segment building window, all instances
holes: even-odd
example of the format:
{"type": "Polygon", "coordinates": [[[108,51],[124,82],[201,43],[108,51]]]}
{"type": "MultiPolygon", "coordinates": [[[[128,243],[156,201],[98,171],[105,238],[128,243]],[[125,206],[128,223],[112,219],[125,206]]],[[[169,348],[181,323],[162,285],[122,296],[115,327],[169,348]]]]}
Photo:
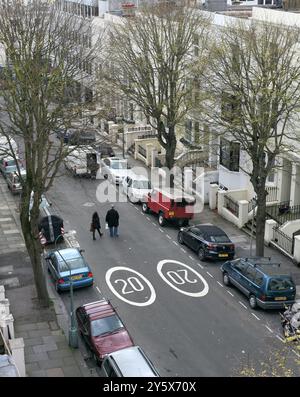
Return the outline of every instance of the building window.
{"type": "Polygon", "coordinates": [[[231,142],[221,137],[220,142],[220,164],[225,167],[229,170],[232,171],[239,172],[240,149],[240,144],[236,142],[231,142]]]}

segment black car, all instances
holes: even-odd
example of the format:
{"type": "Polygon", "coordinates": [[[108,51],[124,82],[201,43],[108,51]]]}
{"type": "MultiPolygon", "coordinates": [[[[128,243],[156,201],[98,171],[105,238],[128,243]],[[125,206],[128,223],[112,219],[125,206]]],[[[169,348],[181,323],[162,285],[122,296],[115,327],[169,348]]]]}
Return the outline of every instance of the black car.
{"type": "Polygon", "coordinates": [[[114,157],[115,155],[115,153],[113,149],[109,144],[105,143],[101,143],[97,146],[97,150],[100,154],[101,159],[102,158],[109,157],[114,157]]]}
{"type": "Polygon", "coordinates": [[[200,260],[205,260],[206,258],[213,259],[233,259],[235,252],[235,247],[234,245],[224,231],[218,227],[213,225],[204,224],[200,224],[189,227],[181,228],[178,234],[178,240],[180,244],[184,244],[192,249],[197,252],[200,260]]]}

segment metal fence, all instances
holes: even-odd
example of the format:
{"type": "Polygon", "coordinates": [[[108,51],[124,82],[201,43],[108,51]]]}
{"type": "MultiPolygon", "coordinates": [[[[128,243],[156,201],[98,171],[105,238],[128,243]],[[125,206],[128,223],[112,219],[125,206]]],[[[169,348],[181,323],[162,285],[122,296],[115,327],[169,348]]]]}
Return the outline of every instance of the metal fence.
{"type": "Polygon", "coordinates": [[[233,198],[228,195],[224,195],[224,207],[234,214],[237,217],[239,217],[239,203],[233,199],[233,198]]]}
{"type": "Polygon", "coordinates": [[[282,202],[277,205],[267,206],[266,211],[268,216],[273,219],[281,225],[288,221],[297,220],[295,219],[300,219],[300,205],[290,206],[288,201],[284,202],[282,202]]]}
{"type": "Polygon", "coordinates": [[[278,227],[274,227],[273,230],[273,241],[280,247],[285,251],[291,255],[293,255],[294,248],[293,239],[294,238],[292,238],[281,231],[278,227]]]}

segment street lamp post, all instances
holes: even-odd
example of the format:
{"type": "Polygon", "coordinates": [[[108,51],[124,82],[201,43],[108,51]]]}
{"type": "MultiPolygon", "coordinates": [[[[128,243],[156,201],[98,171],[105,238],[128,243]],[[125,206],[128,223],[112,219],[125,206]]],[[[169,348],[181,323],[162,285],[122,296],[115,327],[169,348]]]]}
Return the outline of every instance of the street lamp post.
{"type": "Polygon", "coordinates": [[[69,338],[69,345],[74,348],[78,348],[78,333],[74,312],[73,291],[73,281],[71,275],[71,269],[70,267],[61,254],[59,250],[56,249],[57,240],[64,235],[61,234],[56,237],[55,242],[55,249],[58,253],[66,265],[69,271],[70,275],[70,317],[69,338]]]}

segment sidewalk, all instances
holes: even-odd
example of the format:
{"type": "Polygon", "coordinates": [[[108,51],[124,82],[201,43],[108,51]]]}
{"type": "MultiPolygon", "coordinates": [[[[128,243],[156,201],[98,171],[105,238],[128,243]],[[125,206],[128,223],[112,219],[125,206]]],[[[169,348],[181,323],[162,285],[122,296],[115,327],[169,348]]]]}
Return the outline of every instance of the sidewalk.
{"type": "Polygon", "coordinates": [[[66,337],[64,324],[67,324],[66,314],[62,309],[58,298],[50,292],[50,296],[53,306],[47,309],[40,307],[37,298],[32,269],[20,229],[16,207],[19,198],[14,198],[8,190],[4,179],[0,176],[0,284],[5,286],[6,295],[10,303],[10,310],[14,318],[15,337],[23,337],[25,346],[25,356],[26,374],[30,377],[81,377],[94,376],[88,368],[79,350],[70,348],[66,337]]]}

